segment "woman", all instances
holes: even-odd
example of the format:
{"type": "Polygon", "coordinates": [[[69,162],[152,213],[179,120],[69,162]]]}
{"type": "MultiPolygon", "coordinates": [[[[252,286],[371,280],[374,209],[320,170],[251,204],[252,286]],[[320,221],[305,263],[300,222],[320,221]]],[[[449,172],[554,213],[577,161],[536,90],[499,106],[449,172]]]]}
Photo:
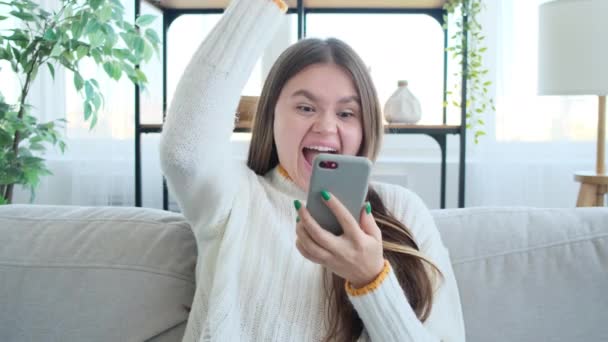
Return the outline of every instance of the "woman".
{"type": "Polygon", "coordinates": [[[256,115],[247,166],[231,159],[230,139],[234,122],[233,117],[242,91],[255,63],[278,27],[287,6],[280,0],[233,0],[220,21],[198,49],[179,83],[164,126],[160,149],[163,172],[195,234],[199,253],[196,272],[197,288],[183,341],[440,341],[463,341],[464,333],[459,297],[448,254],[426,207],[416,195],[405,189],[384,184],[373,184],[360,217],[352,217],[333,194],[326,193],[325,200],[342,225],[343,235],[333,236],[317,224],[303,205],[310,176],[312,158],[321,151],[364,156],[375,161],[381,142],[382,120],[374,87],[362,61],[348,46],[337,40],[303,40],[286,50],[275,63],[264,86],[256,115]]]}

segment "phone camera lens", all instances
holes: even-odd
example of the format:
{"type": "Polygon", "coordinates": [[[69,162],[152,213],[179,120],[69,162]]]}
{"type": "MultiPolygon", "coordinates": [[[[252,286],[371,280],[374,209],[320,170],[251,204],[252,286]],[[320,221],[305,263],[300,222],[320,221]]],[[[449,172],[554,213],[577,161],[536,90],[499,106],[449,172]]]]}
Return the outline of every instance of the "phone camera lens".
{"type": "Polygon", "coordinates": [[[328,166],[326,162],[325,161],[321,161],[319,164],[320,167],[323,168],[327,168],[328,166]]]}

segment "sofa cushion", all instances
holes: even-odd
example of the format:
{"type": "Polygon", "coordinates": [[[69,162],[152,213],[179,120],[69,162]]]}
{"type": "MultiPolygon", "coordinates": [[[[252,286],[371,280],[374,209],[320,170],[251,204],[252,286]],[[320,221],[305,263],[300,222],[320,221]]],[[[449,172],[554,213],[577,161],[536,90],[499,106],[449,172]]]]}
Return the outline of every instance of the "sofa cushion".
{"type": "Polygon", "coordinates": [[[180,215],[153,209],[105,207],[87,208],[83,207],[13,205],[0,207],[0,305],[0,341],[143,341],[147,340],[180,341],[188,314],[184,307],[191,304],[194,291],[194,271],[196,255],[196,244],[188,224],[180,215]]]}
{"type": "Polygon", "coordinates": [[[458,210],[438,210],[433,213],[445,244],[450,251],[462,301],[468,342],[485,341],[608,341],[608,229],[608,208],[548,209],[516,208],[470,208],[458,210]]]}

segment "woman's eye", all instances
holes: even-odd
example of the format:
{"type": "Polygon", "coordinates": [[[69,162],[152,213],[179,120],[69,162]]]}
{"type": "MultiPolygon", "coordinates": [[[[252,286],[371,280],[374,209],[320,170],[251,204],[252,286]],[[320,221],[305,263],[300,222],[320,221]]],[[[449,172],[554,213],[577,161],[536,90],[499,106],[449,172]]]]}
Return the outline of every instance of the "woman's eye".
{"type": "Polygon", "coordinates": [[[350,112],[340,112],[339,111],[338,116],[342,118],[346,118],[354,116],[354,113],[350,112]]]}
{"type": "Polygon", "coordinates": [[[314,112],[314,109],[312,107],[303,105],[300,105],[296,107],[300,112],[309,113],[314,112]]]}

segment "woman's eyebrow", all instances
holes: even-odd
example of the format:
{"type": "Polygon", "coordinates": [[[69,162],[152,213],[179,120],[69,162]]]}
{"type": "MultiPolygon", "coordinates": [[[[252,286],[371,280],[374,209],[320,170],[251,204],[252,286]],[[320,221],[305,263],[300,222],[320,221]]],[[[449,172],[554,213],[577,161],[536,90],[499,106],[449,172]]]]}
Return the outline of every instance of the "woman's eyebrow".
{"type": "MultiPolygon", "coordinates": [[[[293,97],[301,96],[305,97],[314,102],[319,102],[319,99],[309,91],[302,89],[296,91],[290,96],[293,97]]],[[[360,101],[358,96],[354,95],[350,96],[348,96],[340,99],[337,103],[344,103],[355,102],[358,104],[360,101]]]]}
{"type": "Polygon", "coordinates": [[[338,103],[343,103],[356,102],[358,105],[360,102],[360,100],[358,96],[354,95],[346,97],[345,97],[339,100],[338,103]]]}
{"type": "Polygon", "coordinates": [[[302,89],[296,91],[290,96],[293,97],[301,96],[305,97],[314,102],[318,102],[318,98],[310,92],[306,90],[302,89]]]}

